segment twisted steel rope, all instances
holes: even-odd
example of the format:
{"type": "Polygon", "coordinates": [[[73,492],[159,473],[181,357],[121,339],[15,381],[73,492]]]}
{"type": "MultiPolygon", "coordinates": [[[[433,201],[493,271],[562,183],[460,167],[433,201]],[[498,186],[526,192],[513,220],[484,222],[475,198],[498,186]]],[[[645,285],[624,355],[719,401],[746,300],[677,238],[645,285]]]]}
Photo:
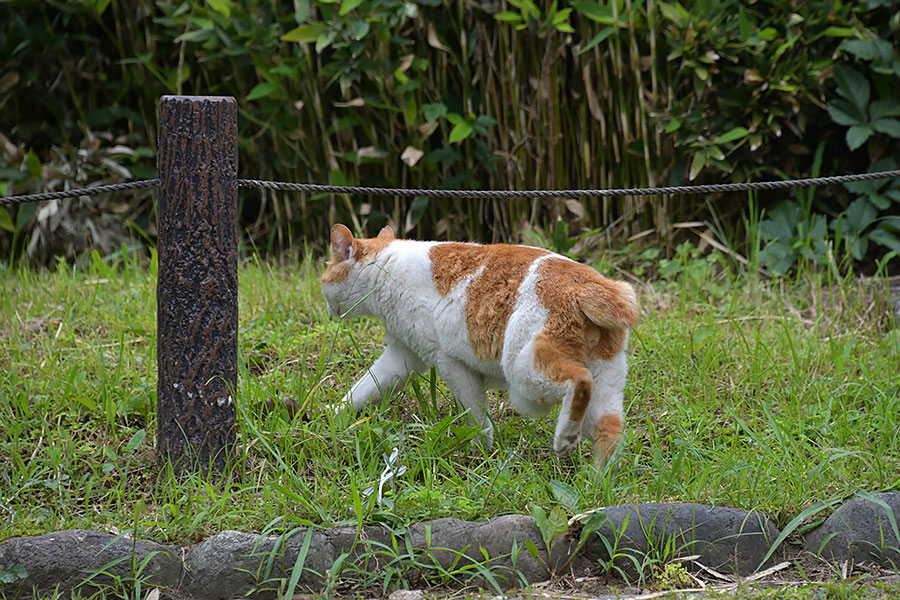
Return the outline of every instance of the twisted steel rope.
{"type": "Polygon", "coordinates": [[[36,202],[75,197],[90,196],[100,195],[106,193],[127,190],[139,189],[158,185],[159,179],[153,179],[151,180],[145,180],[113,184],[56,192],[50,192],[27,195],[11,196],[0,199],[0,206],[11,206],[27,202],[36,202]]]}
{"type": "Polygon", "coordinates": [[[410,197],[421,196],[432,198],[466,198],[599,197],[640,196],[675,194],[690,194],[755,190],[769,190],[877,180],[900,177],[900,170],[870,173],[812,178],[806,179],[705,185],[597,190],[446,190],[389,188],[291,183],[241,179],[237,180],[239,187],[322,193],[338,193],[376,195],[389,195],[410,197]]]}
{"type": "MultiPolygon", "coordinates": [[[[759,190],[771,190],[887,179],[900,177],[900,169],[880,172],[789,180],[648,188],[629,188],[598,190],[454,190],[390,188],[312,184],[243,179],[236,180],[238,187],[319,193],[337,193],[413,197],[420,196],[432,198],[508,198],[591,197],[646,196],[673,194],[691,194],[759,190]]],[[[153,179],[90,187],[74,190],[23,195],[0,198],[0,206],[11,206],[26,202],[35,202],[85,196],[92,196],[113,192],[145,188],[159,185],[160,179],[153,179]]]]}

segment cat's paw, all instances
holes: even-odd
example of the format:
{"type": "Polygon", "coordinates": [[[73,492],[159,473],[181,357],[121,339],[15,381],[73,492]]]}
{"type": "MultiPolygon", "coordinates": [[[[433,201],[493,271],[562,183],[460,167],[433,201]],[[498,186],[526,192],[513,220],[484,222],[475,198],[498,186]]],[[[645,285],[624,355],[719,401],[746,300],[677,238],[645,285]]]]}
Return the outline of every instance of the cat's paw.
{"type": "Polygon", "coordinates": [[[580,433],[576,432],[571,434],[562,436],[558,436],[554,438],[554,443],[553,447],[556,454],[561,457],[568,455],[575,450],[580,440],[580,433]]]}

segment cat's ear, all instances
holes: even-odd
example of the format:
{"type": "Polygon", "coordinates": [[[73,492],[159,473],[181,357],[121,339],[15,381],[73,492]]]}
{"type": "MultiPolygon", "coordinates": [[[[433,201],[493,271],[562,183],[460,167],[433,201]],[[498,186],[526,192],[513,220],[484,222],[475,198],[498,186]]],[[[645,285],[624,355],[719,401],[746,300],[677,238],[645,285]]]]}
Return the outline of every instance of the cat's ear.
{"type": "Polygon", "coordinates": [[[354,240],[352,234],[348,228],[342,224],[335,224],[331,230],[331,246],[332,260],[339,262],[347,260],[351,257],[352,253],[353,245],[354,240]]]}
{"type": "Polygon", "coordinates": [[[394,235],[392,230],[390,226],[384,226],[380,231],[377,237],[380,238],[394,239],[394,235]]]}

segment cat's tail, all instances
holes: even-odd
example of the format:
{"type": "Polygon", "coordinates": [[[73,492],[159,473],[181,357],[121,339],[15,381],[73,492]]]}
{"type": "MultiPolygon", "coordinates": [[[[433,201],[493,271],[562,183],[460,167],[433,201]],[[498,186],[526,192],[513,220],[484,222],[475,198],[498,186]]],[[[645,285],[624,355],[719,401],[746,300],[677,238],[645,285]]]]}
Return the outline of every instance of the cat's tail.
{"type": "Polygon", "coordinates": [[[601,281],[593,282],[584,288],[578,302],[581,309],[588,319],[600,327],[615,328],[631,328],[637,323],[639,316],[639,307],[634,289],[629,283],[605,279],[601,281]]]}

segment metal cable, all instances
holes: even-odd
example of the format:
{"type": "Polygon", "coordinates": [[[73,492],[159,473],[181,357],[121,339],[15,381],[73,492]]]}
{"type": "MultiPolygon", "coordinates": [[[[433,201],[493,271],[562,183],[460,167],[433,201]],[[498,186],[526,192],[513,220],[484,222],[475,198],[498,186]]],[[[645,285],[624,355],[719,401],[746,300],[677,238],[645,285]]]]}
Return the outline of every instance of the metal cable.
{"type": "MultiPolygon", "coordinates": [[[[771,190],[876,180],[900,177],[900,169],[880,172],[791,180],[646,188],[632,188],[597,190],[455,190],[390,188],[294,183],[244,179],[236,180],[238,187],[321,193],[338,193],[411,197],[420,196],[432,198],[514,198],[647,196],[673,194],[691,194],[759,190],[771,190]]],[[[90,187],[74,190],[23,195],[0,198],[0,206],[11,206],[23,203],[86,196],[93,196],[111,192],[139,189],[159,185],[160,179],[153,179],[90,187]]]]}
{"type": "Polygon", "coordinates": [[[316,193],[336,193],[403,196],[407,197],[422,196],[432,198],[442,197],[457,198],[464,197],[475,198],[572,197],[597,197],[642,196],[673,194],[690,194],[755,190],[769,190],[876,180],[900,177],[900,169],[882,172],[791,180],[667,187],[594,190],[447,190],[387,188],[291,183],[241,179],[237,180],[239,187],[311,192],[316,193]]]}
{"type": "Polygon", "coordinates": [[[116,191],[139,189],[158,185],[159,179],[153,179],[151,180],[145,180],[89,187],[75,190],[42,193],[27,195],[11,196],[0,199],[0,206],[11,206],[26,202],[35,202],[76,197],[89,196],[93,196],[116,191]]]}

